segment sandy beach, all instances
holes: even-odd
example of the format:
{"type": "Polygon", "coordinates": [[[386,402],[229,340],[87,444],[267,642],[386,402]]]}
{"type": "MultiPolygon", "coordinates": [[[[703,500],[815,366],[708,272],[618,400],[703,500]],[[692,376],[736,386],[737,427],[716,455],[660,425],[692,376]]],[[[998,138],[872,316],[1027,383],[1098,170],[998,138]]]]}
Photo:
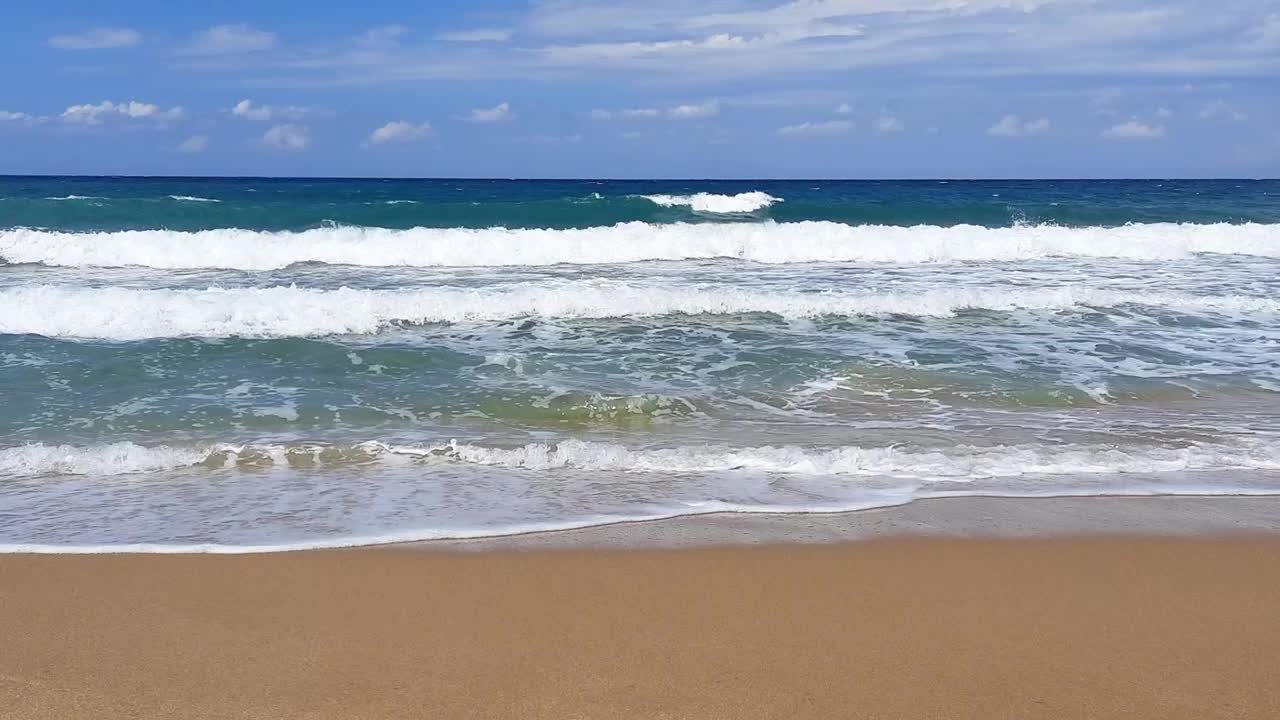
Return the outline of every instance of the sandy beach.
{"type": "Polygon", "coordinates": [[[1189,537],[1185,538],[883,539],[854,543],[677,549],[535,549],[458,552],[454,549],[376,549],[233,556],[0,556],[0,718],[851,718],[1271,718],[1280,716],[1280,688],[1273,677],[1280,655],[1280,536],[1189,537]]]}

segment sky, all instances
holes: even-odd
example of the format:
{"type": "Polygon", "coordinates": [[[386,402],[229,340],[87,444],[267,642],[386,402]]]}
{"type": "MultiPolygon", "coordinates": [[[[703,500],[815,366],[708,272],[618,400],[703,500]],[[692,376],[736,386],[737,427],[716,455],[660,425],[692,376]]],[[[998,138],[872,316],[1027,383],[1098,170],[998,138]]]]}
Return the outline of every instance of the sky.
{"type": "Polygon", "coordinates": [[[0,18],[0,174],[103,174],[442,177],[780,178],[1027,177],[1275,177],[1280,175],[1280,0],[614,0],[364,0],[358,3],[226,0],[218,3],[176,3],[169,0],[5,0],[0,18]]]}

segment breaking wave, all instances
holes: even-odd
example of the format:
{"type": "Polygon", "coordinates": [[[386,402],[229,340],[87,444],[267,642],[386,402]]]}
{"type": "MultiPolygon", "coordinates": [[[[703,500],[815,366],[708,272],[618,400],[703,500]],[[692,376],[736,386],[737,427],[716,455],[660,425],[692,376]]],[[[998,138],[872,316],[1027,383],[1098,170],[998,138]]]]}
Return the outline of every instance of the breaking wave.
{"type": "Polygon", "coordinates": [[[504,290],[445,288],[406,290],[358,289],[317,290],[286,286],[266,288],[152,289],[37,286],[0,289],[0,333],[128,341],[164,337],[306,337],[377,333],[393,327],[443,323],[508,321],[522,318],[571,320],[680,315],[713,316],[767,314],[789,319],[870,316],[949,317],[964,311],[1055,311],[1119,306],[1150,307],[1187,313],[1250,315],[1280,313],[1280,300],[1248,296],[1198,296],[1186,294],[1129,292],[1069,287],[1034,289],[946,289],[912,293],[866,292],[851,293],[766,291],[726,287],[683,287],[632,285],[605,280],[520,285],[504,290]]]}
{"type": "Polygon", "coordinates": [[[12,264],[26,263],[80,267],[218,268],[267,271],[306,262],[361,266],[535,266],[726,258],[763,263],[855,262],[912,264],[975,261],[1009,261],[1057,257],[1177,259],[1203,253],[1280,257],[1280,224],[1135,224],[1112,228],[1096,227],[1074,228],[1044,225],[991,228],[970,225],[942,226],[848,225],[826,221],[768,222],[751,223],[657,224],[634,222],[585,229],[419,228],[404,230],[358,227],[328,227],[296,232],[270,232],[236,229],[183,232],[162,230],[72,233],[20,228],[0,231],[0,257],[12,264]]]}
{"type": "Polygon", "coordinates": [[[660,206],[667,207],[688,207],[695,213],[718,214],[744,214],[756,212],[783,200],[760,191],[753,191],[730,195],[725,195],[702,192],[690,195],[647,195],[641,196],[660,206]]]}
{"type": "Polygon", "coordinates": [[[198,467],[214,470],[245,468],[298,468],[379,462],[405,463],[410,462],[457,463],[539,471],[572,470],[648,473],[727,473],[745,472],[827,476],[832,475],[869,476],[925,480],[955,480],[1058,475],[1181,472],[1232,470],[1280,470],[1280,444],[1261,442],[1231,444],[1194,444],[1183,447],[1047,446],[955,446],[937,450],[870,447],[805,448],[796,446],[731,448],[704,445],[654,449],[632,449],[619,444],[566,439],[557,443],[536,443],[507,448],[449,442],[436,445],[404,446],[373,441],[351,445],[299,444],[217,444],[187,447],[147,447],[128,442],[83,447],[34,444],[0,449],[0,476],[84,475],[99,476],[126,475],[198,467]]]}

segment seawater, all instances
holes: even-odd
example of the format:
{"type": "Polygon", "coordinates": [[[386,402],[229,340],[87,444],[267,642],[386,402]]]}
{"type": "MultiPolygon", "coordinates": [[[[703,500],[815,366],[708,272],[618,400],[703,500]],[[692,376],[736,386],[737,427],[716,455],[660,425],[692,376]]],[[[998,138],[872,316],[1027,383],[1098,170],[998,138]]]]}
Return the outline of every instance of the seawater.
{"type": "Polygon", "coordinates": [[[710,512],[805,512],[859,509],[952,495],[1272,494],[1280,484],[1280,181],[571,181],[0,178],[0,549],[54,551],[245,551],[500,534],[710,512]]]}

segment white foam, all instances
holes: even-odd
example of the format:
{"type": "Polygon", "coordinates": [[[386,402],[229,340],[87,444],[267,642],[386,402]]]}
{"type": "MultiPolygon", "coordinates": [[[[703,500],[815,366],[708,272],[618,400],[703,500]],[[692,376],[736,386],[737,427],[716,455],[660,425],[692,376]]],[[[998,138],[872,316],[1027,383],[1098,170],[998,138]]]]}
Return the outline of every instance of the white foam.
{"type": "Polygon", "coordinates": [[[807,448],[798,446],[738,448],[708,445],[636,450],[619,444],[571,439],[553,443],[532,443],[518,447],[495,447],[453,442],[435,445],[394,445],[373,441],[352,445],[213,444],[185,447],[147,447],[128,442],[81,447],[34,444],[0,449],[0,476],[84,475],[105,476],[161,472],[200,465],[225,470],[241,464],[255,468],[379,461],[400,464],[413,460],[451,464],[456,463],[538,471],[576,470],[666,474],[697,473],[758,473],[813,476],[857,476],[921,480],[976,480],[1038,476],[1141,474],[1235,470],[1280,470],[1280,444],[1257,440],[1232,444],[1192,444],[1182,447],[1122,447],[1114,445],[1018,446],[979,447],[962,445],[933,450],[874,447],[807,448]]]}
{"type": "Polygon", "coordinates": [[[114,475],[153,472],[189,466],[202,461],[208,456],[210,450],[201,448],[145,447],[127,441],[86,447],[62,445],[53,446],[36,444],[0,449],[0,476],[81,475],[114,475]]]}
{"type": "Polygon", "coordinates": [[[170,195],[169,198],[176,201],[208,203],[220,203],[222,200],[194,196],[170,195]]]}
{"type": "Polygon", "coordinates": [[[1280,257],[1280,224],[1138,224],[1112,228],[1039,226],[989,228],[974,226],[854,226],[824,221],[788,223],[652,224],[637,222],[582,229],[389,229],[333,226],[298,232],[266,232],[233,229],[181,232],[163,230],[98,233],[71,233],[29,229],[0,230],[0,257],[10,263],[39,263],[62,266],[142,266],[160,268],[213,268],[269,270],[305,262],[367,266],[534,266],[725,258],[765,263],[852,262],[913,264],[970,261],[1010,261],[1056,257],[1097,257],[1143,259],[1177,259],[1208,253],[1280,257]]]}
{"type": "MultiPolygon", "coordinates": [[[[959,446],[937,451],[913,451],[890,448],[845,447],[827,450],[792,447],[733,448],[695,447],[635,451],[616,444],[569,440],[555,444],[536,443],[512,449],[453,444],[447,448],[447,456],[467,463],[537,470],[571,468],[584,470],[669,473],[754,472],[811,475],[852,475],[923,479],[975,479],[1045,475],[1183,472],[1232,469],[1280,469],[1280,447],[1268,445],[1234,447],[1197,445],[1180,448],[1146,448],[1126,450],[1111,446],[1085,447],[981,447],[959,446]]],[[[412,452],[403,447],[395,452],[412,452]]]]}
{"type": "Polygon", "coordinates": [[[102,200],[107,198],[96,196],[66,195],[68,196],[54,197],[46,197],[45,200],[54,201],[66,201],[89,200],[102,200]]]}
{"type": "Polygon", "coordinates": [[[1183,294],[1126,292],[1084,288],[943,289],[920,292],[807,293],[722,287],[684,287],[633,285],[610,281],[572,281],[518,285],[504,289],[431,288],[412,290],[351,289],[323,290],[288,287],[191,290],[34,286],[0,289],[0,334],[28,334],[57,337],[127,340],[167,337],[308,337],[345,334],[374,334],[396,325],[504,321],[520,318],[573,319],[766,313],[789,319],[831,316],[886,316],[947,317],[963,311],[1059,311],[1085,307],[1145,306],[1194,313],[1249,315],[1280,312],[1280,299],[1239,296],[1195,296],[1183,294]]]}
{"type": "Polygon", "coordinates": [[[654,203],[666,207],[686,206],[698,213],[719,214],[742,214],[756,212],[783,200],[760,191],[753,191],[730,195],[724,195],[701,192],[696,194],[679,196],[662,194],[641,196],[654,203]]]}

